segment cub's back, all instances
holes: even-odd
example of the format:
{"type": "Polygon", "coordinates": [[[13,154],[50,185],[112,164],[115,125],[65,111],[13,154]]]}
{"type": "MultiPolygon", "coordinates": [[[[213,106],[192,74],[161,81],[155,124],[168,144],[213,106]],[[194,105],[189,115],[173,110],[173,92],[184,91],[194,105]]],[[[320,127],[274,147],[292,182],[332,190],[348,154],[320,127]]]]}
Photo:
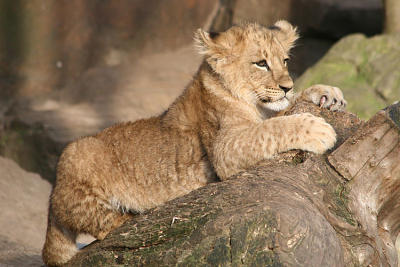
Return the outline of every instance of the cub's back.
{"type": "Polygon", "coordinates": [[[153,118],[118,124],[110,127],[99,133],[95,137],[103,142],[106,148],[110,151],[113,156],[115,168],[119,168],[124,175],[126,186],[133,186],[139,191],[146,192],[145,195],[152,195],[157,196],[154,205],[158,205],[178,195],[183,195],[216,179],[210,163],[202,146],[198,134],[194,131],[183,131],[170,126],[164,125],[160,117],[151,117],[153,118]]]}

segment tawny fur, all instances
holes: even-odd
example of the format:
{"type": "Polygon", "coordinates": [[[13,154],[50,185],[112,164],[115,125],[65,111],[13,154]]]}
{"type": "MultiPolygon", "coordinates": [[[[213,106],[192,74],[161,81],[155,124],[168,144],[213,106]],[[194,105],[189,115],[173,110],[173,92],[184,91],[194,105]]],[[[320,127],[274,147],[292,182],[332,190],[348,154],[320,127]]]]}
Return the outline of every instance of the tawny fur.
{"type": "MultiPolygon", "coordinates": [[[[159,205],[219,179],[223,180],[254,165],[261,160],[273,157],[277,153],[293,149],[300,149],[322,154],[334,145],[336,138],[333,128],[322,119],[309,114],[301,114],[289,116],[276,116],[278,112],[286,108],[294,101],[293,82],[289,75],[286,65],[290,50],[298,36],[294,27],[285,21],[279,21],[271,29],[255,24],[248,24],[234,27],[213,37],[200,29],[196,35],[196,41],[201,53],[205,55],[205,60],[192,82],[168,110],[158,117],[115,125],[94,136],[82,138],[68,145],[61,156],[58,164],[56,184],[51,195],[46,241],[43,250],[43,258],[46,265],[57,266],[66,262],[76,253],[75,238],[79,233],[88,233],[101,240],[112,230],[127,220],[132,212],[140,212],[159,205]]],[[[322,85],[317,85],[305,90],[300,97],[336,111],[346,106],[342,93],[338,88],[322,85]]]]}

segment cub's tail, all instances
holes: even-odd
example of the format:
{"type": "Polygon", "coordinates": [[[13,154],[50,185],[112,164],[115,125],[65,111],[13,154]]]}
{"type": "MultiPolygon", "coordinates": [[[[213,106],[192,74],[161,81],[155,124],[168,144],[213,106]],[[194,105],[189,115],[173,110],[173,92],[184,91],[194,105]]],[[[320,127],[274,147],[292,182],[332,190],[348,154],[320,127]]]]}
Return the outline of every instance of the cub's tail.
{"type": "Polygon", "coordinates": [[[64,264],[69,260],[76,254],[78,250],[76,244],[76,234],[72,233],[61,226],[49,215],[48,224],[45,243],[42,252],[42,256],[44,263],[48,266],[60,266],[64,264]]]}

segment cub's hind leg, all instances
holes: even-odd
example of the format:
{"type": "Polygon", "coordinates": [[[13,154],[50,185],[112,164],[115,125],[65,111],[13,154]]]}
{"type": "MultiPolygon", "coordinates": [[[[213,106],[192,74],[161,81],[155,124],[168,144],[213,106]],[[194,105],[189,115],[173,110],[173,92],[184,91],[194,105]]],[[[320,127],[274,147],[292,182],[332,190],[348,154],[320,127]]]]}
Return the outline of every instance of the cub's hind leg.
{"type": "Polygon", "coordinates": [[[76,243],[75,245],[77,235],[73,232],[69,231],[58,224],[55,220],[50,211],[49,214],[47,230],[45,244],[42,252],[42,256],[44,263],[48,266],[59,266],[65,263],[76,254],[77,250],[76,243]]]}
{"type": "Polygon", "coordinates": [[[103,239],[113,229],[124,223],[132,215],[123,213],[113,207],[111,200],[119,196],[114,196],[113,192],[119,191],[112,187],[122,186],[121,173],[114,167],[112,155],[100,140],[93,137],[89,137],[76,141],[67,147],[60,158],[57,171],[57,180],[50,199],[49,220],[46,241],[43,250],[43,258],[46,264],[55,266],[63,264],[67,261],[76,253],[75,240],[77,235],[81,233],[86,233],[91,235],[98,239],[103,239]]]}

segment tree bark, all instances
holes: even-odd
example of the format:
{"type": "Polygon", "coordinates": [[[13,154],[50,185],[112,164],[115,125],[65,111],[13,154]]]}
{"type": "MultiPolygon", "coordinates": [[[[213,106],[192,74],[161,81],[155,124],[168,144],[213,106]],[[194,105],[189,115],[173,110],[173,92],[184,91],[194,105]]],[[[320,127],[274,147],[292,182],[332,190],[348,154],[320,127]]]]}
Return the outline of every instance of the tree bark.
{"type": "Polygon", "coordinates": [[[399,33],[400,31],[400,2],[397,0],[383,0],[385,12],[384,32],[387,33],[399,33]]]}
{"type": "Polygon", "coordinates": [[[397,200],[400,196],[400,130],[400,104],[394,105],[382,111],[365,124],[352,114],[344,112],[330,112],[305,103],[298,103],[288,114],[307,112],[324,117],[335,129],[338,135],[338,142],[332,154],[319,156],[297,150],[284,153],[271,160],[264,161],[249,170],[236,175],[227,181],[207,185],[185,196],[139,215],[111,233],[105,240],[91,244],[75,256],[67,265],[74,266],[240,266],[397,266],[397,256],[395,252],[394,243],[399,231],[400,205],[397,200]]]}

